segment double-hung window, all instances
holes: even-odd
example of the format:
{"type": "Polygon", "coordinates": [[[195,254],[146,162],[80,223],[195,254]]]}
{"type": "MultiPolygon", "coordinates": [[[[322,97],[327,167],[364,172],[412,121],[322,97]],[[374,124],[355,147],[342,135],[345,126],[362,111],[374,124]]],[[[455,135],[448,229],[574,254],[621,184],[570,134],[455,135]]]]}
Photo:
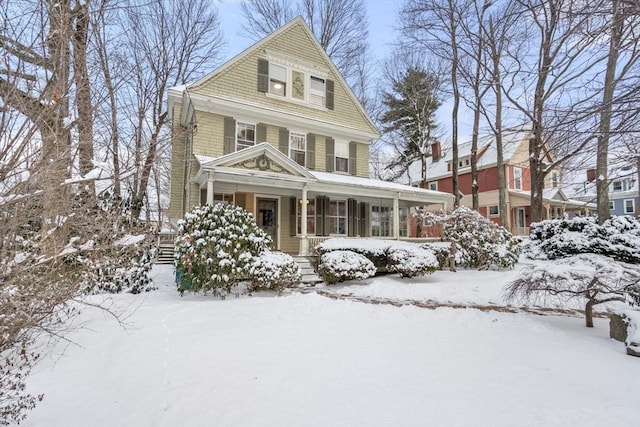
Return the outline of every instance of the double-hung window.
{"type": "Polygon", "coordinates": [[[292,132],[290,134],[289,154],[291,159],[292,159],[297,163],[303,166],[306,166],[306,135],[292,132]]]}
{"type": "Polygon", "coordinates": [[[613,182],[613,191],[622,191],[623,187],[622,186],[622,181],[618,180],[613,182]]]}
{"type": "Polygon", "coordinates": [[[283,97],[287,95],[286,89],[287,81],[287,68],[273,63],[269,63],[269,93],[276,95],[283,96],[283,97]]]}
{"type": "Polygon", "coordinates": [[[256,127],[252,124],[241,123],[237,123],[236,136],[236,151],[256,145],[255,144],[255,133],[256,127]]]}
{"type": "MultiPolygon", "coordinates": [[[[307,205],[306,203],[307,213],[307,235],[315,235],[316,216],[315,213],[315,199],[307,199],[307,205]]],[[[298,199],[297,218],[297,233],[301,235],[301,219],[302,199],[298,199]]]]}
{"type": "Polygon", "coordinates": [[[635,212],[635,200],[633,199],[625,199],[624,202],[624,206],[625,214],[634,214],[635,212]]]}
{"type": "Polygon", "coordinates": [[[489,216],[498,216],[499,214],[499,208],[497,205],[493,205],[488,207],[488,212],[489,216]]]}
{"type": "Polygon", "coordinates": [[[390,225],[391,215],[391,208],[388,206],[372,206],[371,219],[371,235],[379,237],[387,237],[391,235],[391,229],[390,225]]]}
{"type": "Polygon", "coordinates": [[[335,148],[335,171],[340,172],[349,173],[349,143],[345,141],[336,141],[334,146],[335,148]]]}
{"type": "Polygon", "coordinates": [[[329,221],[329,226],[330,234],[339,235],[347,235],[347,204],[346,200],[330,200],[329,205],[329,209],[327,217],[329,221]]]}
{"type": "Polygon", "coordinates": [[[518,190],[522,190],[522,169],[517,167],[515,168],[514,169],[514,188],[518,190]]]}
{"type": "Polygon", "coordinates": [[[310,76],[310,77],[309,103],[323,107],[325,106],[325,97],[326,95],[325,80],[314,76],[310,76]]]}

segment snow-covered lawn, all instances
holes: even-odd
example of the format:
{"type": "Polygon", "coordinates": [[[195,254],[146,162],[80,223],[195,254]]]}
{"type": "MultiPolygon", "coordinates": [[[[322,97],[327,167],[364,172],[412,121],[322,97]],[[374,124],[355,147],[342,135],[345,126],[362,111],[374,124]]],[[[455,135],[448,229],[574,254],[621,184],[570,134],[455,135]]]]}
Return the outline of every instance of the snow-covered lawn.
{"type": "MultiPolygon", "coordinates": [[[[221,301],[206,296],[177,295],[171,266],[156,266],[153,271],[160,290],[139,296],[121,295],[110,297],[115,305],[130,312],[125,329],[105,313],[87,307],[81,317],[83,327],[70,334],[75,345],[57,347],[56,354],[41,361],[29,382],[32,392],[45,393],[45,400],[28,416],[25,426],[181,426],[640,426],[640,358],[626,356],[624,344],[608,339],[608,320],[596,319],[595,329],[585,329],[583,318],[445,308],[430,310],[413,306],[398,307],[332,299],[313,293],[291,293],[279,297],[266,293],[221,301]]],[[[404,300],[502,304],[502,288],[517,272],[463,271],[458,273],[438,272],[424,278],[403,280],[388,276],[326,289],[345,294],[404,300]]]]}

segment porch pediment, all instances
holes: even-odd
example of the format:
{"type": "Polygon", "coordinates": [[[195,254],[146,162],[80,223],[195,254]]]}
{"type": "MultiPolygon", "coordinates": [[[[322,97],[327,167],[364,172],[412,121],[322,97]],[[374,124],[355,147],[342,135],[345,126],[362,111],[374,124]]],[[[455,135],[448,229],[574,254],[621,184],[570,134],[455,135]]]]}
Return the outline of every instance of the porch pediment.
{"type": "Polygon", "coordinates": [[[315,180],[315,177],[305,168],[295,162],[283,153],[271,145],[265,142],[218,158],[201,164],[202,169],[209,170],[214,170],[218,168],[226,168],[243,169],[250,171],[288,175],[294,177],[300,177],[315,180]]]}

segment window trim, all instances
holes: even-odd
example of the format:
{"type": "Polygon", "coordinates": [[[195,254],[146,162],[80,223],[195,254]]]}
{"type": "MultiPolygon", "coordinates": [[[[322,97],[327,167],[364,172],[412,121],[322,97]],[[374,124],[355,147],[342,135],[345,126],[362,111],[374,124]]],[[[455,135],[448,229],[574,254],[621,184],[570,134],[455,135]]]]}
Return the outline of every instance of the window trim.
{"type": "Polygon", "coordinates": [[[558,188],[559,186],[559,177],[558,173],[554,171],[551,175],[551,180],[552,188],[558,188]]]}
{"type": "Polygon", "coordinates": [[[289,158],[293,160],[299,164],[293,156],[293,152],[302,153],[304,160],[304,164],[300,165],[306,168],[307,156],[307,134],[301,132],[289,131],[289,145],[288,150],[289,158]],[[294,135],[302,137],[304,142],[304,146],[303,149],[293,148],[292,144],[292,140],[294,135]]]}
{"type": "Polygon", "coordinates": [[[257,131],[257,124],[253,123],[241,122],[236,120],[235,139],[235,151],[239,151],[243,149],[252,147],[256,145],[257,131]],[[246,126],[252,126],[253,128],[253,133],[254,139],[252,144],[251,145],[247,145],[241,148],[239,148],[239,143],[238,145],[239,137],[239,129],[241,125],[246,126]]]}
{"type": "Polygon", "coordinates": [[[334,140],[334,172],[339,173],[346,174],[350,174],[349,165],[349,142],[347,141],[334,140]],[[347,157],[338,156],[338,145],[346,146],[347,157]],[[345,171],[338,168],[338,159],[345,160],[346,167],[345,171]]]}
{"type": "Polygon", "coordinates": [[[498,217],[499,215],[499,205],[490,205],[488,206],[487,207],[487,215],[490,217],[498,217]],[[491,213],[491,208],[495,208],[495,213],[491,213]]]}
{"type": "Polygon", "coordinates": [[[326,220],[329,222],[329,228],[331,228],[331,223],[330,218],[337,218],[336,224],[339,229],[339,219],[344,217],[338,216],[339,210],[336,206],[336,211],[337,215],[333,216],[329,214],[331,203],[343,203],[345,212],[344,221],[344,234],[338,233],[336,232],[340,230],[329,230],[329,236],[347,236],[349,231],[348,228],[348,218],[349,216],[347,199],[329,199],[329,211],[326,212],[325,215],[326,220]]]}
{"type": "Polygon", "coordinates": [[[438,191],[438,181],[431,181],[433,182],[429,182],[428,185],[430,191],[438,191]],[[436,188],[432,188],[433,185],[436,188]]]}
{"type": "Polygon", "coordinates": [[[624,213],[627,214],[635,214],[636,208],[635,199],[624,199],[624,213]],[[628,211],[627,206],[627,202],[631,202],[632,211],[628,211]]]}
{"type": "Polygon", "coordinates": [[[609,203],[609,209],[611,210],[615,210],[615,202],[614,200],[610,200],[609,203]]]}
{"type": "Polygon", "coordinates": [[[622,180],[616,180],[612,182],[612,191],[615,192],[619,192],[623,191],[623,184],[622,180]],[[616,189],[616,184],[618,184],[620,188],[616,189]]]}
{"type": "Polygon", "coordinates": [[[522,175],[522,168],[518,167],[514,167],[513,170],[514,182],[514,189],[518,190],[522,190],[523,186],[522,180],[523,182],[522,175]]]}
{"type": "Polygon", "coordinates": [[[386,205],[370,205],[370,233],[371,237],[393,237],[392,223],[393,211],[393,207],[386,205]],[[378,222],[379,220],[378,230],[378,234],[374,234],[374,208],[378,208],[377,214],[379,215],[378,222]],[[383,222],[383,213],[386,214],[386,218],[383,222]],[[383,230],[389,233],[387,234],[383,234],[381,233],[383,230]],[[383,223],[386,224],[386,228],[382,226],[383,223]]]}

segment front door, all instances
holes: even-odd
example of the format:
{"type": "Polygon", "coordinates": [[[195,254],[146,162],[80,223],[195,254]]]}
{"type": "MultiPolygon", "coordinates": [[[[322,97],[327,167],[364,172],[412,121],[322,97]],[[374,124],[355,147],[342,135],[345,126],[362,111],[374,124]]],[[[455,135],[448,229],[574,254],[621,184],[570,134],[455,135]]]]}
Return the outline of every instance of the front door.
{"type": "Polygon", "coordinates": [[[516,227],[521,228],[527,227],[526,226],[526,218],[525,209],[523,208],[516,208],[516,227]]]}
{"type": "Polygon", "coordinates": [[[256,218],[258,226],[264,230],[267,234],[271,236],[273,243],[273,247],[277,249],[278,211],[278,200],[274,199],[258,198],[257,201],[257,218],[256,218]]]}

